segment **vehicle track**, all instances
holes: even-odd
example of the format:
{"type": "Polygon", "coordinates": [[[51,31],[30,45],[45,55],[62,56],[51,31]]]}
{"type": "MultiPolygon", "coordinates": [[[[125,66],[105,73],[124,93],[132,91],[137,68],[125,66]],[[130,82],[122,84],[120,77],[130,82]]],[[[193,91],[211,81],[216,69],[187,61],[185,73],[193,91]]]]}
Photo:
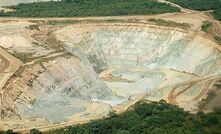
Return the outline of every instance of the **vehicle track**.
{"type": "Polygon", "coordinates": [[[189,84],[187,87],[175,94],[175,90],[181,86],[175,87],[174,87],[170,93],[169,92],[168,99],[169,103],[173,104],[177,104],[176,98],[180,95],[186,91],[191,87],[192,87],[193,84],[189,84]]]}
{"type": "MultiPolygon", "coordinates": [[[[214,77],[210,77],[204,78],[199,79],[176,84],[169,94],[168,99],[170,103],[175,104],[176,104],[176,98],[182,94],[190,88],[195,83],[205,80],[207,80],[206,84],[205,84],[201,90],[201,92],[193,99],[197,100],[205,94],[211,84],[214,80],[214,78],[215,77],[219,77],[218,76],[214,76],[214,77]],[[178,92],[176,92],[179,86],[180,87],[182,86],[188,86],[178,92]],[[209,79],[213,79],[213,80],[209,80],[209,79]]],[[[213,23],[214,27],[214,31],[216,34],[221,36],[221,30],[219,25],[218,23],[220,22],[215,21],[210,17],[206,15],[205,14],[198,11],[195,11],[183,8],[180,6],[176,4],[170,2],[170,4],[181,8],[181,11],[188,13],[196,13],[200,15],[203,15],[204,19],[206,16],[208,17],[207,19],[211,21],[213,23]]],[[[56,129],[65,127],[70,125],[77,124],[81,124],[89,122],[90,120],[86,121],[81,121],[75,122],[77,121],[63,123],[63,124],[52,125],[43,127],[39,127],[38,129],[42,131],[46,131],[56,129]]],[[[99,20],[110,18],[121,18],[125,20],[125,19],[136,18],[153,18],[153,16],[149,16],[131,16],[107,17],[90,17],[90,19],[99,20]]],[[[3,66],[0,69],[0,73],[4,72],[10,65],[9,61],[2,55],[0,55],[0,60],[1,58],[3,62],[3,66]]],[[[48,18],[45,20],[86,20],[86,18],[79,18],[81,19],[75,18],[48,18]]],[[[167,13],[169,14],[153,15],[156,16],[172,16],[176,14],[177,13],[167,13]]],[[[141,100],[145,98],[148,94],[142,94],[135,100],[141,100]]],[[[29,18],[26,20],[43,20],[44,18],[37,18],[31,19],[33,18],[29,18]]],[[[120,109],[121,113],[122,112],[128,109],[125,107],[120,109]]],[[[27,129],[20,129],[18,130],[14,130],[17,131],[30,131],[27,129]]],[[[32,64],[32,62],[31,62],[27,64],[32,64]]],[[[168,3],[168,2],[164,0],[161,1],[164,1],[168,3]]],[[[13,18],[9,18],[9,19],[13,19],[13,18]]],[[[17,18],[15,18],[15,19],[19,19],[17,18]]],[[[95,117],[98,118],[100,117],[95,117]]]]}
{"type": "Polygon", "coordinates": [[[194,10],[188,9],[181,6],[175,3],[169,2],[171,1],[163,0],[158,0],[158,2],[169,4],[172,6],[179,8],[182,12],[189,13],[194,12],[194,10]]]}
{"type": "Polygon", "coordinates": [[[0,58],[2,61],[2,63],[0,67],[0,73],[4,73],[6,69],[10,66],[10,62],[2,55],[0,53],[0,58]]]}
{"type": "Polygon", "coordinates": [[[212,82],[213,84],[215,80],[214,79],[210,80],[206,81],[206,82],[200,91],[200,92],[196,97],[192,99],[192,101],[196,101],[200,99],[203,95],[205,95],[207,91],[210,87],[212,84],[212,82]]]}
{"type": "Polygon", "coordinates": [[[185,92],[195,84],[199,82],[205,81],[205,83],[201,89],[200,88],[200,93],[195,97],[191,100],[189,101],[197,101],[204,95],[205,95],[208,90],[211,86],[212,84],[213,86],[212,82],[213,84],[215,80],[216,81],[217,78],[221,76],[211,76],[213,77],[203,78],[198,80],[192,81],[185,83],[184,81],[184,83],[174,87],[173,89],[172,87],[172,89],[168,95],[168,97],[167,98],[169,103],[173,104],[177,104],[176,98],[185,92]],[[176,90],[178,90],[180,86],[181,87],[183,86],[188,86],[186,87],[180,91],[179,90],[176,94],[176,90]]]}
{"type": "MultiPolygon", "coordinates": [[[[199,11],[188,9],[183,7],[179,5],[166,0],[158,0],[159,2],[171,4],[169,5],[174,6],[180,8],[181,11],[187,13],[197,13],[203,17],[205,18],[212,23],[213,27],[213,31],[214,35],[215,35],[219,37],[221,37],[221,30],[220,21],[218,21],[214,20],[213,16],[211,15],[206,15],[207,12],[208,14],[208,11],[199,11]],[[201,14],[202,13],[204,14],[201,14]]],[[[210,12],[211,12],[210,10],[209,13],[210,12]]]]}

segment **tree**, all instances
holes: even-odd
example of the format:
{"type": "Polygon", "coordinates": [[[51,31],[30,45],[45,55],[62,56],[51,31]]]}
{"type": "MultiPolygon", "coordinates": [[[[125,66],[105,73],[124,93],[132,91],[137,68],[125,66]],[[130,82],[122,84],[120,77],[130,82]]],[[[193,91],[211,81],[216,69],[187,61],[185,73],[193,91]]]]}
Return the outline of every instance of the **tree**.
{"type": "Polygon", "coordinates": [[[30,134],[41,134],[41,132],[37,129],[31,129],[30,132],[30,134]]]}
{"type": "Polygon", "coordinates": [[[13,130],[10,130],[10,129],[6,131],[6,134],[14,134],[13,130]]]}

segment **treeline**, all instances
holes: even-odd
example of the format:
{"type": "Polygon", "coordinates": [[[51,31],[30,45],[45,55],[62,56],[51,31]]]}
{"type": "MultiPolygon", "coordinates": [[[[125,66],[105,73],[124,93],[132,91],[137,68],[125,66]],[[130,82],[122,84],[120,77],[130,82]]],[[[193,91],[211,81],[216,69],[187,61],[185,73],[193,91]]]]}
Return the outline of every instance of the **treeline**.
{"type": "MultiPolygon", "coordinates": [[[[75,125],[53,131],[48,132],[44,132],[44,134],[220,134],[221,130],[221,109],[215,109],[214,112],[206,114],[202,112],[198,112],[197,114],[191,114],[176,106],[166,103],[163,99],[159,102],[154,102],[148,103],[141,101],[137,103],[127,111],[125,113],[118,115],[113,112],[110,113],[108,118],[93,121],[89,123],[82,125],[75,125]]],[[[30,130],[30,134],[41,134],[40,130],[34,129],[30,130]]],[[[13,134],[13,130],[8,130],[10,131],[0,133],[1,134],[13,134]]]]}
{"type": "Polygon", "coordinates": [[[202,11],[209,10],[213,10],[213,13],[214,17],[218,19],[219,20],[221,20],[221,0],[167,0],[169,1],[177,4],[185,8],[189,8],[190,9],[202,11]]]}
{"type": "Polygon", "coordinates": [[[90,123],[83,125],[77,125],[68,127],[64,129],[60,129],[55,131],[47,132],[44,134],[219,134],[221,131],[221,109],[216,109],[215,112],[206,114],[201,112],[195,115],[191,114],[176,106],[169,104],[162,100],[163,101],[157,102],[147,103],[142,101],[137,103],[131,108],[126,112],[120,115],[116,115],[115,113],[111,113],[109,118],[93,121],[90,123]]]}
{"type": "Polygon", "coordinates": [[[74,17],[81,16],[79,17],[86,16],[115,16],[120,15],[151,14],[158,14],[172,12],[177,12],[181,10],[177,7],[173,7],[168,4],[162,3],[160,3],[154,0],[62,0],[64,1],[55,2],[51,1],[49,2],[45,2],[31,3],[21,4],[14,6],[8,7],[16,10],[13,12],[0,12],[0,16],[6,16],[27,17],[74,17]]]}

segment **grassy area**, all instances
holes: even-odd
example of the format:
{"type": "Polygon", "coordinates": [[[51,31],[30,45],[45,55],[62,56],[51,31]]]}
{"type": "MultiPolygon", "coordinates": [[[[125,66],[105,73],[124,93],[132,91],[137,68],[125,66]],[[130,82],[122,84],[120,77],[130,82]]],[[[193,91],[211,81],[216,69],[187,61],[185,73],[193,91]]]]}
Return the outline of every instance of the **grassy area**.
{"type": "Polygon", "coordinates": [[[208,21],[203,21],[203,25],[201,26],[201,30],[208,33],[211,31],[212,27],[212,23],[208,21]]]}
{"type": "Polygon", "coordinates": [[[31,54],[18,52],[14,51],[15,52],[11,53],[12,55],[20,60],[24,63],[28,62],[28,61],[31,56],[31,54]]]}
{"type": "Polygon", "coordinates": [[[157,25],[164,26],[177,27],[182,29],[186,29],[185,30],[190,28],[190,24],[184,23],[179,23],[172,21],[165,20],[161,19],[149,19],[149,21],[155,23],[157,25]]]}
{"type": "Polygon", "coordinates": [[[169,1],[177,4],[185,8],[187,8],[195,10],[203,11],[207,10],[211,10],[215,11],[213,13],[213,15],[216,19],[221,20],[221,1],[219,0],[167,0],[169,1]]]}
{"type": "Polygon", "coordinates": [[[216,35],[213,30],[213,24],[211,22],[207,21],[203,21],[203,25],[201,26],[201,30],[207,33],[211,34],[216,41],[217,43],[221,44],[221,37],[216,35]]]}
{"type": "MultiPolygon", "coordinates": [[[[162,100],[159,102],[153,102],[149,103],[142,101],[137,103],[132,107],[128,109],[125,113],[118,115],[113,112],[110,113],[108,118],[101,119],[99,120],[95,120],[89,123],[81,125],[75,125],[60,129],[48,132],[44,132],[44,134],[219,134],[221,131],[221,109],[215,109],[214,112],[206,114],[202,112],[198,112],[197,114],[191,114],[178,107],[174,105],[169,104],[162,100]]],[[[30,132],[32,134],[38,134],[41,132],[33,128],[30,132]]],[[[3,131],[2,134],[6,134],[3,131]]]]}
{"type": "Polygon", "coordinates": [[[62,0],[64,1],[56,2],[52,2],[54,1],[49,2],[29,3],[16,5],[16,6],[9,7],[15,10],[14,12],[0,12],[0,16],[7,16],[28,17],[67,17],[88,16],[112,16],[123,15],[154,14],[158,14],[172,12],[176,12],[180,11],[180,9],[176,7],[170,6],[169,4],[161,3],[158,2],[154,0],[62,0]]]}

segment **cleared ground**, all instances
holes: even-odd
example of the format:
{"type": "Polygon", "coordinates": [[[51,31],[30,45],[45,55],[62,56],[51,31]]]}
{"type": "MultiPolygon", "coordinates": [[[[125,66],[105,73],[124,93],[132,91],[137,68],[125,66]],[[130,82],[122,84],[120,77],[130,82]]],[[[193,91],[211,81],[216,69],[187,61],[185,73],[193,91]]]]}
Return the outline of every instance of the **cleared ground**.
{"type": "MultiPolygon", "coordinates": [[[[17,54],[18,58],[24,59],[25,55],[27,62],[22,65],[22,68],[18,69],[18,65],[13,69],[18,71],[11,77],[8,76],[3,85],[1,103],[1,129],[4,130],[11,128],[19,131],[25,131],[34,127],[44,131],[73,124],[84,123],[90,120],[107,116],[110,111],[115,110],[119,113],[124,111],[138,100],[145,99],[155,101],[164,99],[173,104],[177,104],[184,108],[193,112],[197,111],[198,102],[205,98],[210,88],[216,80],[220,78],[221,68],[221,61],[220,46],[214,42],[210,36],[200,30],[202,22],[209,19],[204,13],[191,11],[186,12],[183,8],[184,13],[174,14],[165,14],[153,16],[130,16],[108,17],[70,18],[27,19],[11,18],[1,18],[0,29],[0,45],[5,49],[12,54],[17,54]],[[177,23],[187,23],[191,26],[186,30],[181,28],[161,26],[157,25],[148,19],[161,19],[173,21],[177,23]]],[[[6,77],[5,70],[13,70],[9,64],[14,58],[1,52],[0,63],[1,75],[6,77]]],[[[219,22],[214,21],[219,28],[220,26],[219,22]]],[[[218,29],[217,34],[221,34],[218,29]]],[[[14,61],[10,63],[18,63],[14,61]]]]}
{"type": "Polygon", "coordinates": [[[0,77],[1,75],[0,79],[1,77],[0,82],[0,89],[2,89],[2,88],[7,80],[8,80],[9,77],[10,79],[11,74],[12,76],[14,72],[20,67],[21,63],[20,61],[9,54],[4,50],[1,47],[0,49],[0,77]]]}

